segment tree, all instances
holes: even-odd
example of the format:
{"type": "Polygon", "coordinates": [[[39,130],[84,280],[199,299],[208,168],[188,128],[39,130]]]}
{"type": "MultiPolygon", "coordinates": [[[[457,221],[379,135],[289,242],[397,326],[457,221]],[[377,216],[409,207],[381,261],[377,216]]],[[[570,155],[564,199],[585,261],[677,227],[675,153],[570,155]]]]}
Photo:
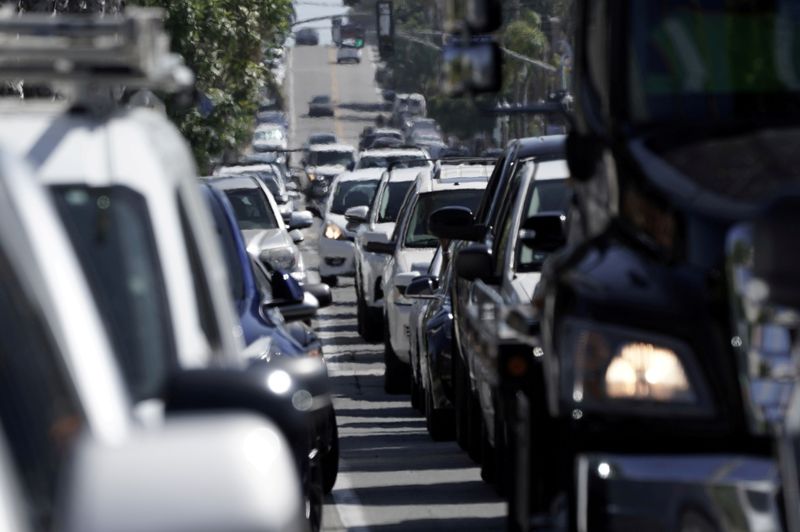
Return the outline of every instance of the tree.
{"type": "Polygon", "coordinates": [[[263,49],[271,43],[282,43],[288,31],[292,13],[291,0],[140,0],[141,5],[163,7],[166,11],[165,27],[172,36],[172,48],[183,56],[188,66],[194,70],[197,80],[197,89],[212,103],[210,114],[196,107],[186,112],[169,107],[170,115],[191,144],[200,169],[208,172],[212,156],[236,151],[249,140],[260,94],[273,83],[272,74],[263,62],[263,49]]]}

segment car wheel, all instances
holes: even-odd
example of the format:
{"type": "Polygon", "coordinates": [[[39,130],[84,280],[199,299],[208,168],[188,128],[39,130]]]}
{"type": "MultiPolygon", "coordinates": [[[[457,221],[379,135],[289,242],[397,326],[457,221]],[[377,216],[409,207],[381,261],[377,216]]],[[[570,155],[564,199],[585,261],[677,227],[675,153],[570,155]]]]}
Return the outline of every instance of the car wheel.
{"type": "Polygon", "coordinates": [[[454,418],[452,410],[446,409],[439,409],[434,406],[433,396],[429,386],[423,389],[425,404],[426,427],[431,437],[434,441],[445,441],[453,439],[454,433],[454,418]]]}
{"type": "Polygon", "coordinates": [[[338,284],[338,280],[337,276],[333,275],[335,276],[321,276],[321,282],[327,284],[331,287],[336,287],[338,284]]]}
{"type": "Polygon", "coordinates": [[[309,529],[313,532],[317,532],[321,530],[323,509],[323,480],[322,467],[318,460],[309,465],[308,476],[306,490],[305,515],[309,525],[309,529]]]}
{"type": "Polygon", "coordinates": [[[459,352],[453,352],[453,386],[455,418],[456,441],[463,450],[467,451],[469,443],[468,432],[468,421],[467,396],[469,390],[463,365],[459,352]]]}
{"type": "Polygon", "coordinates": [[[384,316],[384,342],[385,346],[384,351],[385,372],[384,377],[384,389],[386,393],[393,394],[400,394],[409,392],[408,385],[410,378],[408,374],[409,369],[397,356],[393,350],[388,327],[388,319],[384,316]]]}
{"type": "Polygon", "coordinates": [[[336,423],[335,412],[331,408],[332,424],[332,436],[330,449],[321,457],[322,481],[323,492],[327,494],[331,492],[335,484],[338,475],[340,451],[339,444],[338,428],[336,423]]]}
{"type": "Polygon", "coordinates": [[[357,303],[357,313],[358,331],[360,335],[366,342],[373,343],[379,343],[382,339],[383,326],[379,315],[374,311],[370,312],[362,296],[358,296],[357,303]]]}

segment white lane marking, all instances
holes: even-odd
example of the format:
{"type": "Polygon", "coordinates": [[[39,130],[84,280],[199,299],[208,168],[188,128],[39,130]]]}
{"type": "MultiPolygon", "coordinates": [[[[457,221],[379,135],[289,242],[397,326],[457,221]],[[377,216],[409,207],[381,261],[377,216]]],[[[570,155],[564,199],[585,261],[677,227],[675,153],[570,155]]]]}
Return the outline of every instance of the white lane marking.
{"type": "MultiPolygon", "coordinates": [[[[363,510],[363,506],[354,489],[349,474],[340,470],[332,494],[335,503],[335,507],[341,522],[347,530],[351,530],[357,528],[365,532],[369,532],[368,520],[363,510]]],[[[346,469],[347,462],[340,458],[340,469],[346,469]]]]}

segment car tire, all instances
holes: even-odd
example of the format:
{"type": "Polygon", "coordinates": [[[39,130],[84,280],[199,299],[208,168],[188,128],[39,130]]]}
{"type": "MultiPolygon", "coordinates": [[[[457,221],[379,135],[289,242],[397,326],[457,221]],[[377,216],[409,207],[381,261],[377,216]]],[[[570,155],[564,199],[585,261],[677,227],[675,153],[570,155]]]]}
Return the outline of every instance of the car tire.
{"type": "Polygon", "coordinates": [[[311,532],[319,532],[322,528],[322,520],[324,499],[322,465],[319,461],[316,461],[309,465],[309,470],[305,498],[305,516],[311,532]]]}
{"type": "Polygon", "coordinates": [[[384,391],[389,394],[401,394],[409,392],[409,382],[410,378],[408,374],[409,370],[408,366],[399,360],[392,347],[388,326],[388,320],[384,315],[384,361],[385,365],[384,382],[384,391]]]}
{"type": "Polygon", "coordinates": [[[335,412],[331,408],[331,414],[333,418],[332,423],[332,436],[330,449],[321,458],[322,480],[323,493],[327,494],[331,493],[336,481],[338,474],[340,453],[338,429],[335,416],[335,412]]]}
{"type": "Polygon", "coordinates": [[[336,287],[338,284],[338,277],[334,275],[335,276],[321,276],[320,280],[322,281],[320,282],[327,284],[331,287],[336,287]]]}
{"type": "Polygon", "coordinates": [[[452,440],[455,432],[453,411],[449,409],[439,409],[434,406],[433,396],[429,386],[423,390],[425,405],[426,428],[431,438],[435,441],[445,441],[452,440]]]}
{"type": "Polygon", "coordinates": [[[467,451],[469,442],[468,434],[468,421],[467,396],[469,392],[463,365],[460,354],[454,350],[452,355],[453,359],[453,385],[456,440],[459,446],[465,451],[467,451]]]}
{"type": "Polygon", "coordinates": [[[357,302],[357,324],[358,332],[364,341],[371,343],[379,343],[382,339],[383,326],[379,316],[375,316],[375,312],[370,313],[365,301],[359,289],[356,290],[357,302]]]}

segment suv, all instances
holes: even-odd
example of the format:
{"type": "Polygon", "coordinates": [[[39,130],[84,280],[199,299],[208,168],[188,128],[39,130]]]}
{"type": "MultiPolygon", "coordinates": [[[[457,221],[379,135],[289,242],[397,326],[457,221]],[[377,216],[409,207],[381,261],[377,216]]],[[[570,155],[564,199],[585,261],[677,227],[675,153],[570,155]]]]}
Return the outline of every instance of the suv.
{"type": "Polygon", "coordinates": [[[373,200],[368,209],[361,209],[361,212],[352,211],[346,214],[347,220],[350,224],[360,224],[356,232],[354,258],[358,332],[366,341],[377,342],[383,338],[382,314],[383,302],[382,275],[389,258],[387,254],[370,252],[364,247],[369,243],[387,243],[394,230],[401,206],[408,192],[421,172],[429,173],[428,168],[413,168],[400,168],[384,171],[373,200]]]}
{"type": "Polygon", "coordinates": [[[343,144],[319,144],[310,146],[303,162],[305,174],[305,183],[303,187],[307,195],[308,209],[317,214],[321,214],[330,191],[331,184],[336,176],[354,168],[356,163],[356,157],[354,147],[343,144]]]}
{"type": "Polygon", "coordinates": [[[404,291],[413,278],[427,271],[439,242],[429,229],[428,218],[435,210],[450,206],[457,206],[474,210],[480,202],[493,166],[485,164],[485,159],[474,163],[468,161],[448,162],[442,161],[437,164],[432,174],[420,173],[407,194],[403,204],[390,242],[384,244],[367,242],[364,250],[390,254],[390,258],[383,271],[381,288],[384,295],[383,312],[384,318],[385,370],[384,387],[388,393],[397,393],[407,390],[410,382],[409,319],[412,301],[405,298],[404,291]]]}

